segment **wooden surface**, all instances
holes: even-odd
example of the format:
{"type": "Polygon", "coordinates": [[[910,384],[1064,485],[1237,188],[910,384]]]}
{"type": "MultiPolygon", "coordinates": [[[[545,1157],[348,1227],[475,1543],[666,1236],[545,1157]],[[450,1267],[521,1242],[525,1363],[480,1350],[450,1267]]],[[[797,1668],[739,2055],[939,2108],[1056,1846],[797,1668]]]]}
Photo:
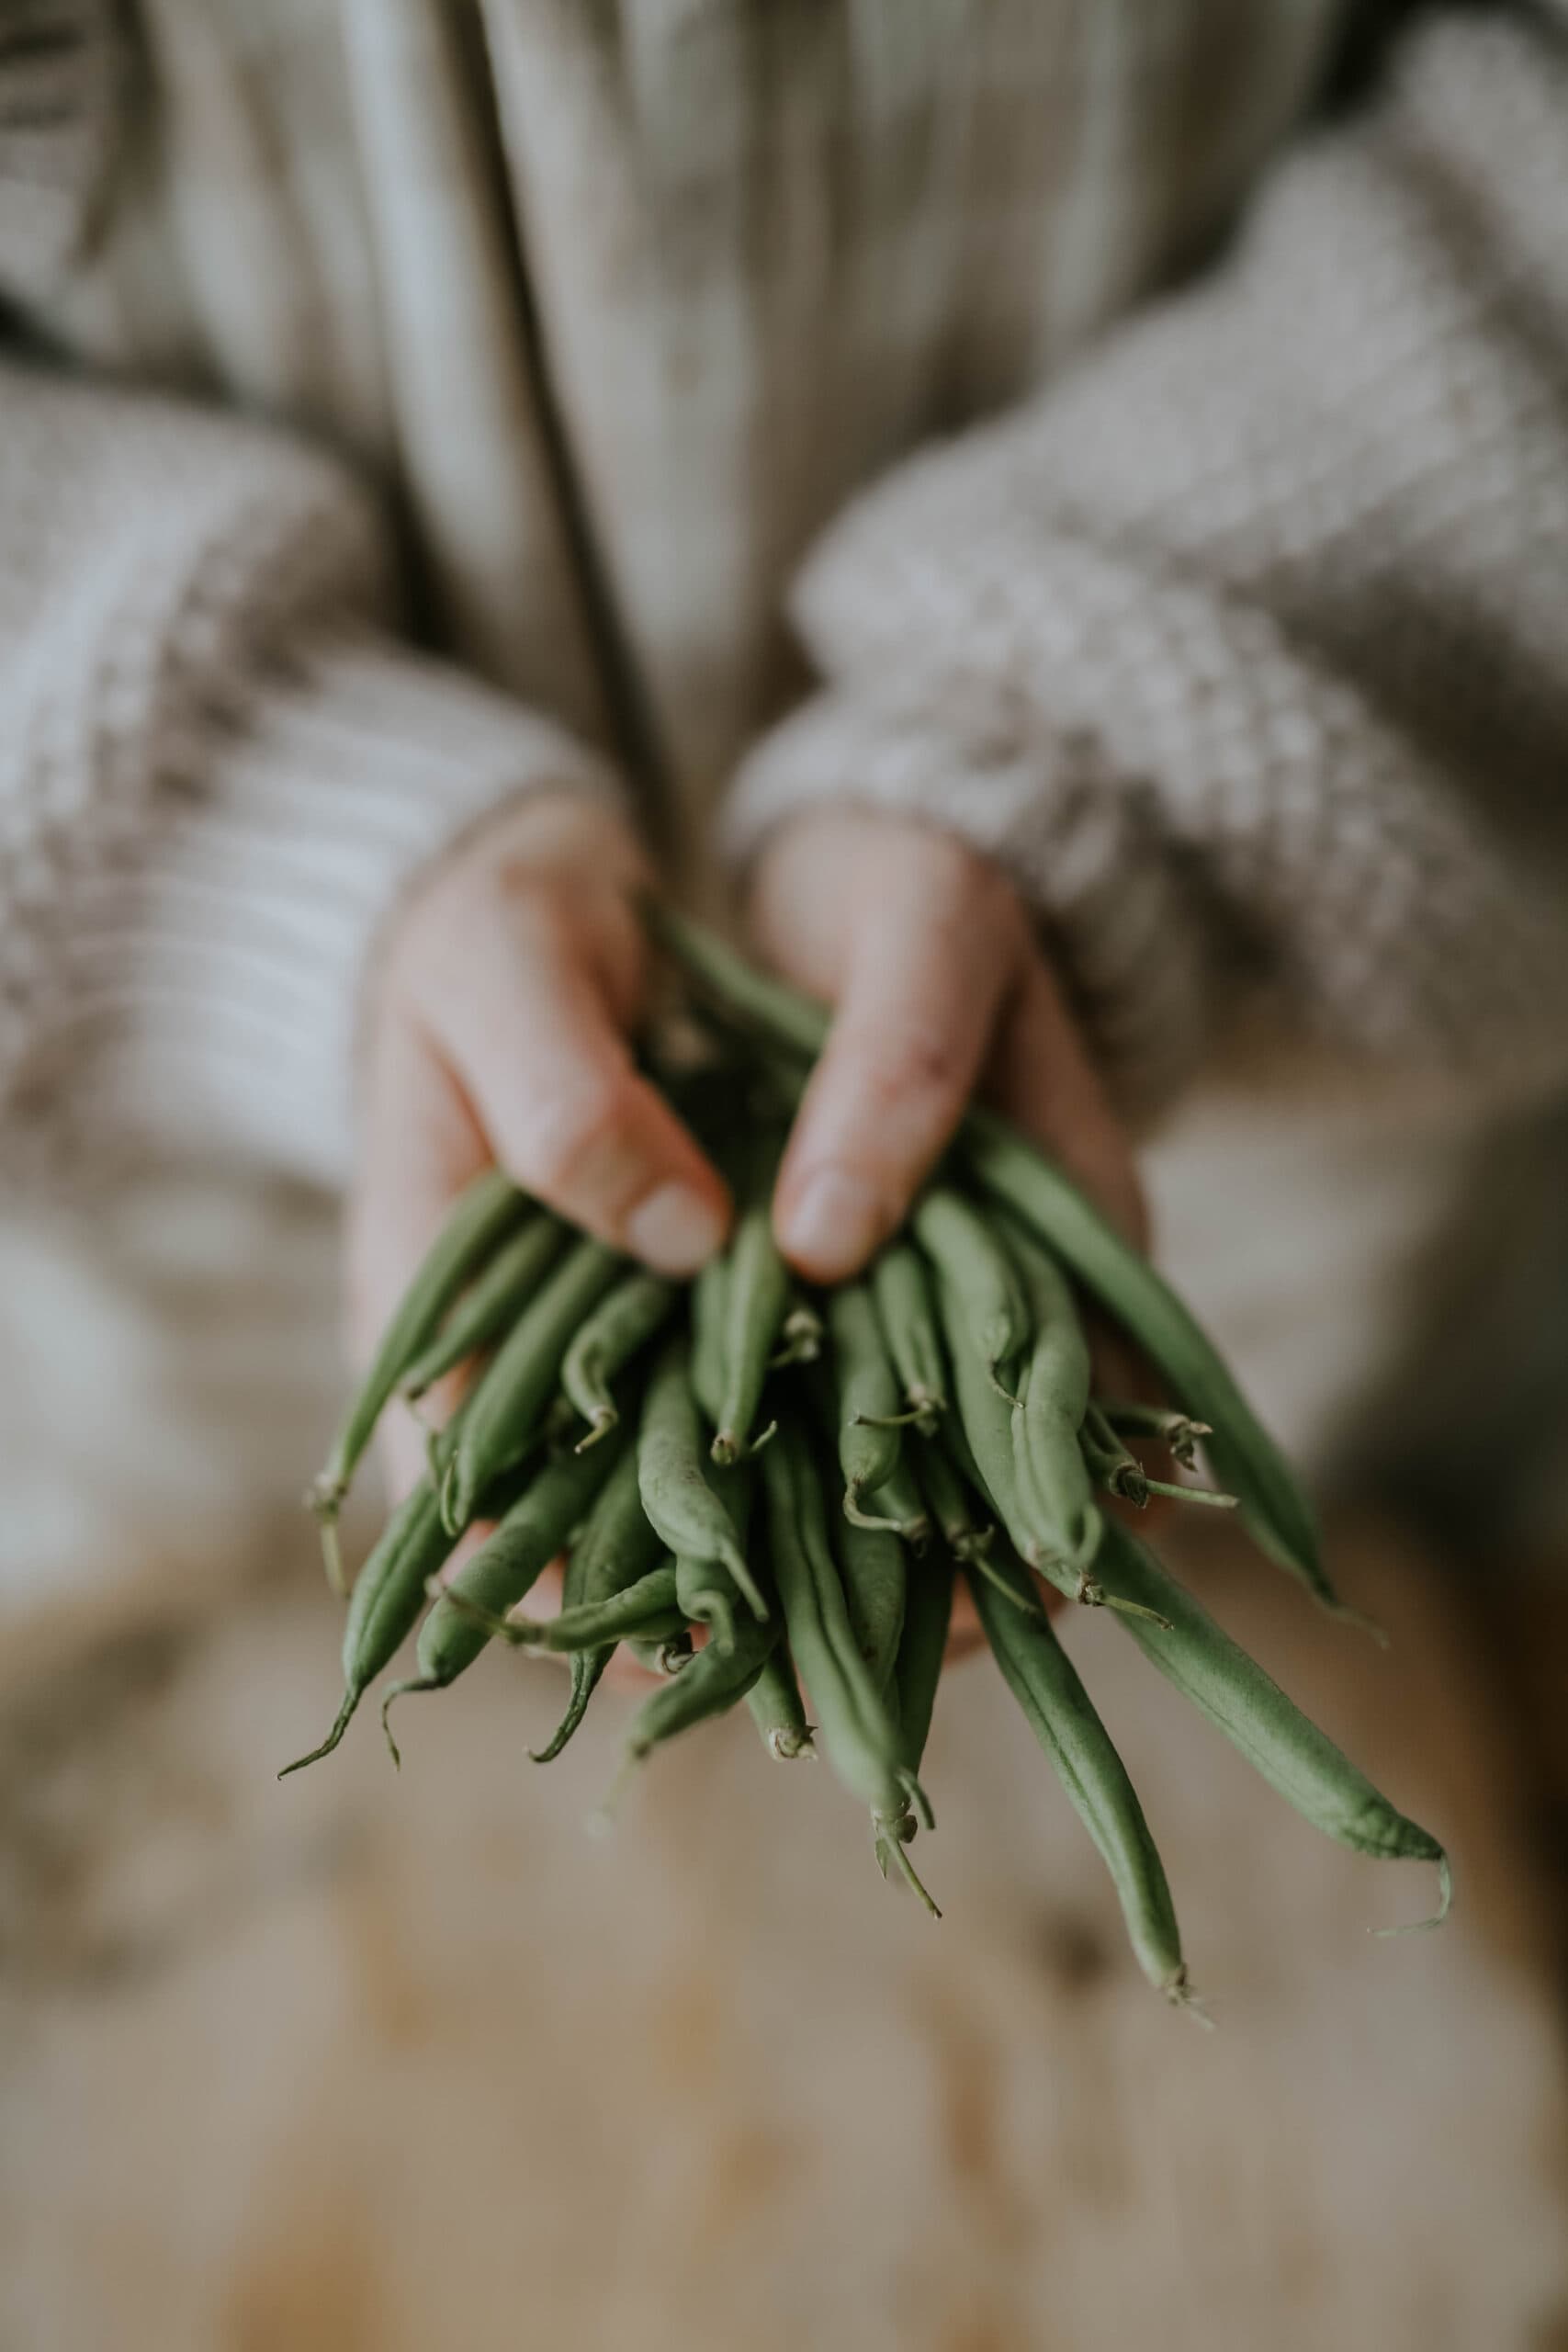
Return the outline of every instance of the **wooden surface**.
{"type": "Polygon", "coordinates": [[[1074,1624],[1075,1648],[1145,1794],[1218,2030],[1205,2035],[1149,1995],[1126,1957],[1100,1867],[987,1666],[967,1667],[943,1688],[928,1775],[941,1819],[921,1857],[948,1916],[934,1927],[876,1880],[860,1821],[820,1767],[772,1765],[739,1722],[658,1758],[605,1842],[581,1831],[610,1775],[623,1702],[604,1693],[576,1747],[547,1771],[525,1758],[562,1695],[552,1667],[491,1656],[457,1691],[407,1706],[399,1779],[367,1717],[332,1763],[278,1786],[270,1769],[316,1736],[334,1705],[335,1617],[302,1549],[213,1612],[120,1637],[7,1691],[0,1706],[0,2337],[5,2352],[477,2352],[536,2345],[564,2352],[1077,2352],[1143,2344],[1166,2352],[1560,2352],[1568,2343],[1563,2071],[1546,1867],[1529,1849],[1512,1709],[1549,1668],[1521,1619],[1502,1700],[1434,1570],[1367,1531],[1338,1544],[1346,1583],[1397,1635],[1391,1657],[1315,1616],[1275,1571],[1231,1555],[1204,1578],[1220,1611],[1411,1811],[1452,1839],[1459,1905],[1444,1934],[1376,1942],[1364,1930],[1429,1906],[1431,1873],[1350,1858],[1301,1826],[1172,1696],[1105,1619],[1074,1624]]]}

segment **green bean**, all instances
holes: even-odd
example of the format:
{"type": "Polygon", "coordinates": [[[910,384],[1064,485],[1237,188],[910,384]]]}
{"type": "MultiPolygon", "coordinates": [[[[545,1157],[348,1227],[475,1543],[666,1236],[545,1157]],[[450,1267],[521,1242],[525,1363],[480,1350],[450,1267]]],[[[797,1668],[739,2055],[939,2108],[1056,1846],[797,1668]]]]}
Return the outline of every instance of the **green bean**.
{"type": "Polygon", "coordinates": [[[788,1643],[780,1638],[747,1698],[749,1709],[768,1753],[777,1760],[815,1759],[812,1728],[808,1723],[788,1643]]]}
{"type": "Polygon", "coordinates": [[[645,1638],[648,1623],[678,1611],[675,1566],[673,1562],[652,1570],[610,1597],[591,1602],[575,1601],[549,1618],[537,1619],[502,1615],[468,1598],[459,1588],[450,1588],[447,1596],[457,1611],[490,1637],[539,1655],[585,1656],[604,1647],[607,1654],[624,1638],[645,1638]]]}
{"type": "Polygon", "coordinates": [[[1114,1430],[1101,1408],[1091,1400],[1078,1436],[1089,1475],[1107,1491],[1138,1508],[1145,1507],[1152,1495],[1213,1508],[1235,1509],[1236,1498],[1212,1488],[1168,1482],[1148,1476],[1114,1430]]]}
{"type": "Polygon", "coordinates": [[[676,1283],[639,1269],[626,1276],[591,1312],[568,1348],[561,1365],[561,1387],[579,1416],[589,1423],[588,1433],[577,1442],[580,1453],[593,1445],[615,1426],[619,1415],[608,1385],[617,1372],[632,1359],[673,1314],[682,1295],[676,1283]]]}
{"type": "MultiPolygon", "coordinates": [[[[635,1446],[627,1445],[620,1453],[571,1546],[563,1590],[563,1604],[587,1609],[607,1601],[653,1570],[663,1558],[662,1547],[641,1506],[635,1446]]],[[[574,1734],[613,1653],[613,1643],[571,1653],[569,1705],[554,1735],[543,1749],[530,1752],[535,1761],[553,1761],[574,1734]]]]}
{"type": "MultiPolygon", "coordinates": [[[[1323,1567],[1314,1516],[1280,1451],[1257,1419],[1211,1340],[1150,1262],[1128,1243],[1068,1177],[998,1115],[983,1106],[971,1105],[960,1130],[961,1155],[986,1191],[1009,1203],[1122,1326],[1154,1363],[1185,1415],[1212,1428],[1209,1453],[1223,1487],[1236,1494],[1243,1517],[1263,1550],[1303,1580],[1330,1608],[1338,1604],[1323,1567]]],[[[829,1018],[823,1007],[753,970],[717,940],[686,920],[663,908],[649,910],[649,926],[703,988],[728,1006],[736,1017],[794,1054],[813,1060],[825,1041],[829,1018]]]]}
{"type": "Polygon", "coordinates": [[[433,1340],[410,1365],[400,1384],[403,1396],[415,1401],[446,1374],[482,1350],[511,1328],[565,1246],[568,1236],[564,1224],[540,1209],[495,1252],[454,1306],[433,1340]]]}
{"type": "Polygon", "coordinates": [[[947,1369],[924,1259],[910,1243],[897,1240],[883,1250],[871,1270],[871,1287],[883,1334],[902,1388],[902,1402],[912,1412],[922,1434],[932,1435],[947,1402],[947,1369]]]}
{"type": "MultiPolygon", "coordinates": [[[[712,1644],[728,1652],[735,1647],[737,1618],[741,1596],[728,1567],[715,1558],[679,1553],[676,1557],[676,1600],[688,1623],[707,1626],[712,1644]]],[[[699,1464],[724,1506],[744,1555],[750,1520],[750,1479],[743,1466],[724,1470],[699,1464]]]]}
{"type": "MultiPolygon", "coordinates": [[[[996,1570],[988,1556],[997,1532],[993,1520],[974,1506],[979,1498],[977,1481],[965,1479],[957,1469],[946,1445],[932,1443],[924,1448],[919,1464],[919,1479],[931,1517],[946,1551],[993,1584],[1014,1605],[1038,1614],[1040,1605],[1030,1589],[1027,1598],[1020,1594],[1017,1580],[996,1570]]],[[[951,1420],[944,1434],[953,1432],[962,1443],[962,1433],[951,1420]]]]}
{"type": "Polygon", "coordinates": [[[1192,1316],[1149,1262],[1125,1242],[1100,1213],[1067,1179],[988,1112],[972,1107],[964,1127],[964,1157],[986,1190],[1009,1203],[1059,1255],[1080,1282],[1112,1313],[1152,1362],[1184,1414],[1211,1427],[1207,1448],[1221,1486],[1236,1495],[1243,1516],[1261,1548],[1307,1584],[1320,1600],[1337,1607],[1337,1597],[1322,1566],[1317,1533],[1311,1510],[1279,1450],[1252,1413],[1224,1362],[1192,1316]]]}
{"type": "Polygon", "coordinates": [[[843,1586],[846,1605],[857,1646],[880,1691],[887,1693],[895,1667],[905,1613],[908,1570],[906,1549],[898,1535],[886,1530],[859,1525],[833,1513],[831,1540],[843,1586]]]}
{"type": "Polygon", "coordinates": [[[449,1532],[460,1533],[471,1521],[478,1498],[489,1482],[518,1457],[556,1390],[562,1359],[581,1322],[612,1284],[624,1261],[604,1244],[586,1239],[577,1242],[521,1317],[472,1393],[462,1434],[440,1488],[443,1515],[449,1532]]]}
{"type": "Polygon", "coordinates": [[[764,1193],[740,1208],[729,1250],[729,1271],[723,1293],[722,1374],[716,1432],[710,1447],[713,1461],[722,1465],[733,1464],[747,1451],[773,1351],[791,1302],[791,1278],[773,1238],[770,1201],[764,1193]]]}
{"type": "Polygon", "coordinates": [[[323,1547],[333,1587],[343,1589],[341,1564],[332,1532],[340,1506],[381,1413],[404,1374],[434,1335],[446,1311],[471,1275],[527,1211],[528,1204],[501,1170],[492,1167],[479,1175],[458,1198],[388,1323],[371,1364],[336,1434],[326,1461],[306,1499],[323,1528],[323,1547]]]}
{"type": "MultiPolygon", "coordinates": [[[[570,1454],[548,1461],[434,1603],[422,1627],[416,1653],[417,1675],[389,1686],[382,1698],[383,1728],[392,1702],[405,1694],[446,1689],[481,1654],[491,1637],[482,1616],[503,1617],[532,1588],[540,1574],[559,1554],[609,1478],[619,1455],[629,1444],[629,1438],[617,1430],[604,1446],[585,1456],[570,1454]]],[[[399,1753],[389,1729],[388,1743],[395,1762],[399,1753]]]]}
{"type": "Polygon", "coordinates": [[[892,1478],[898,1465],[902,1434],[897,1419],[900,1399],[891,1359],[886,1352],[869,1289],[861,1282],[849,1282],[831,1291],[827,1301],[827,1317],[833,1354],[833,1419],[840,1466],[845,1484],[844,1509],[851,1520],[861,1519],[866,1498],[892,1478]]]}
{"type": "Polygon", "coordinates": [[[755,1615],[766,1616],[767,1603],[747,1564],[734,1519],[713,1483],[704,1451],[698,1413],[690,1385],[690,1346],[682,1334],[668,1343],[655,1369],[645,1400],[637,1446],[639,1486],[645,1515],[677,1559],[713,1561],[727,1569],[755,1615]]]}
{"type": "Polygon", "coordinates": [[[916,1466],[918,1480],[932,1526],[949,1551],[962,1563],[983,1555],[989,1548],[995,1533],[994,1522],[987,1512],[975,1507],[980,1498],[975,1487],[963,1479],[945,1444],[931,1442],[922,1449],[916,1466]]]}
{"type": "Polygon", "coordinates": [[[694,1657],[676,1679],[652,1692],[635,1715],[626,1737],[623,1775],[644,1761],[656,1747],[701,1722],[724,1712],[748,1695],[759,1679],[780,1637],[777,1621],[762,1623],[750,1616],[738,1624],[733,1647],[724,1652],[711,1642],[694,1657]]]}
{"type": "Polygon", "coordinates": [[[1450,1867],[1443,1849],[1428,1832],[1400,1814],[1173,1577],[1168,1577],[1126,1529],[1112,1520],[1106,1530],[1105,1572],[1117,1587],[1165,1620],[1162,1625],[1145,1616],[1128,1621],[1125,1628],[1155,1666],[1227,1737],[1287,1803],[1322,1832],[1358,1851],[1383,1859],[1430,1860],[1438,1870],[1440,1896],[1437,1919],[1446,1916],[1451,1894],[1450,1867]]]}
{"type": "Polygon", "coordinates": [[[940,1546],[909,1571],[906,1609],[895,1672],[897,1720],[902,1759],[908,1770],[918,1775],[922,1761],[948,1638],[955,1578],[953,1558],[940,1546]]]}
{"type": "Polygon", "coordinates": [[[282,1768],[279,1779],[321,1758],[336,1748],[367,1688],[395,1654],[420,1614],[428,1577],[441,1568],[454,1544],[442,1525],[435,1492],[427,1478],[420,1482],[392,1515],[355,1584],[345,1620],[343,1645],[344,1694],[336,1718],[321,1745],[282,1768]]]}
{"type": "MultiPolygon", "coordinates": [[[[1032,1487],[1021,1478],[1013,1432],[1022,1408],[1010,1407],[990,1381],[972,1333],[966,1328],[960,1305],[947,1325],[954,1382],[954,1409],[943,1426],[942,1440],[977,1492],[989,1501],[1008,1536],[1029,1566],[1041,1573],[1067,1598],[1087,1606],[1108,1605],[1123,1613],[1138,1605],[1106,1588],[1091,1570],[1066,1556],[1052,1516],[1043,1512],[1032,1487]]],[[[948,1313],[948,1285],[939,1284],[939,1301],[945,1318],[948,1313]]]]}
{"type": "Polygon", "coordinates": [[[916,1239],[955,1300],[959,1299],[990,1378],[1011,1397],[1000,1375],[1028,1346],[1032,1331],[1031,1305],[1012,1256],[998,1241],[975,1206],[952,1186],[935,1183],[917,1202],[909,1222],[916,1239]]]}
{"type": "Polygon", "coordinates": [[[725,1304],[729,1271],[728,1252],[721,1251],[710,1258],[698,1272],[692,1288],[692,1322],[691,1384],[704,1415],[716,1430],[723,1407],[725,1327],[725,1304]]]}
{"type": "Polygon", "coordinates": [[[931,1525],[914,1473],[907,1458],[900,1458],[889,1478],[867,1498],[870,1508],[859,1523],[890,1529],[913,1549],[920,1550],[929,1539],[931,1525]]]}
{"type": "Polygon", "coordinates": [[[870,1807],[876,1836],[890,1839],[903,1872],[931,1909],[934,1910],[906,1854],[901,1827],[911,1798],[929,1822],[931,1810],[916,1777],[903,1761],[897,1732],[886,1700],[860,1653],[828,1534],[819,1478],[806,1434],[787,1421],[761,1458],[770,1550],[787,1636],[808,1689],[830,1765],[845,1786],[870,1807]]]}
{"type": "Polygon", "coordinates": [[[1069,1284],[1047,1252],[1010,1220],[1002,1220],[1000,1238],[1012,1256],[1025,1292],[1032,1324],[1032,1340],[1018,1376],[1017,1409],[1010,1423],[1014,1464],[1026,1508],[1058,1552],[1079,1576],[1091,1569],[1102,1524],[1078,1435],[1089,1402],[1090,1355],[1069,1284]]]}
{"type": "Polygon", "coordinates": [[[1174,2002],[1190,2001],[1177,1922],[1165,1871],[1138,1800],[1119,1754],[1047,1619],[1003,1608],[991,1586],[972,1577],[971,1588],[981,1623],[1002,1674],[1106,1864],[1117,1891],[1134,1951],[1148,1981],[1174,2002]]]}

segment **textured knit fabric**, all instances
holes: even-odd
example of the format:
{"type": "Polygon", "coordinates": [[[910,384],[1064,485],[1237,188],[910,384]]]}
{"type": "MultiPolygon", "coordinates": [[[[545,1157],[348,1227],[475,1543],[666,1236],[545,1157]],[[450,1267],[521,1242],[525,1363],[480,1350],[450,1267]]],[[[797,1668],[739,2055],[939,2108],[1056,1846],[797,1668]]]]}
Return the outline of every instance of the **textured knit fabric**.
{"type": "Polygon", "coordinates": [[[0,364],[0,1098],[55,1126],[243,1148],[329,1178],[345,1165],[354,1001],[376,926],[418,865],[497,800],[543,783],[650,793],[699,855],[727,774],[794,691],[781,607],[798,555],[870,476],[894,470],[808,567],[799,616],[829,690],[754,757],[737,809],[738,845],[815,797],[884,797],[967,831],[1003,855],[1040,904],[1129,1099],[1167,1094],[1208,1043],[1215,983],[1245,961],[1334,1039],[1479,1083],[1556,1076],[1541,1037],[1559,904],[1512,864],[1504,812],[1545,831],[1562,744],[1561,651],[1540,617],[1562,570],[1562,68],[1538,20],[1419,28],[1397,97],[1283,174],[1229,272],[1109,347],[1100,332],[1220,225],[1310,103],[1344,12],[1337,0],[705,0],[585,7],[571,0],[16,0],[0,13],[0,292],[36,356],[0,364]],[[1016,421],[898,474],[919,443],[1045,384],[1016,421]]]}
{"type": "Polygon", "coordinates": [[[1280,172],[1224,269],[1127,331],[1032,408],[905,469],[854,507],[812,557],[795,595],[799,626],[831,685],[749,760],[731,824],[740,847],[807,804],[852,798],[958,827],[1006,862],[1055,922],[1108,1063],[1136,1102],[1168,1098],[1209,1045],[1216,1007],[1269,999],[1280,1019],[1391,1074],[1444,1077],[1480,1095],[1539,1091],[1568,1071],[1568,56],[1505,25],[1451,23],[1415,42],[1375,117],[1310,148],[1280,172]]]}

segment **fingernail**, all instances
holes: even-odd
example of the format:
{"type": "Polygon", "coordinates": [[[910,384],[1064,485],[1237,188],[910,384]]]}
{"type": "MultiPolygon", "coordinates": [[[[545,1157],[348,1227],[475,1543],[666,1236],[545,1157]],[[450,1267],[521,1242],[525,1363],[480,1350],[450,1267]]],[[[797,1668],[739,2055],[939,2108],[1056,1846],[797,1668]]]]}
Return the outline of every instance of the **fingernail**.
{"type": "Polygon", "coordinates": [[[705,1196],[676,1182],[659,1187],[636,1206],[626,1220],[626,1239],[629,1251],[656,1272],[674,1276],[694,1274],[719,1246],[725,1235],[722,1213],[705,1196]]]}
{"type": "Polygon", "coordinates": [[[826,1280],[863,1261],[882,1239],[884,1221],[881,1203],[874,1190],[860,1179],[835,1169],[825,1169],[808,1179],[784,1226],[781,1238],[785,1249],[808,1272],[818,1272],[826,1280]]]}

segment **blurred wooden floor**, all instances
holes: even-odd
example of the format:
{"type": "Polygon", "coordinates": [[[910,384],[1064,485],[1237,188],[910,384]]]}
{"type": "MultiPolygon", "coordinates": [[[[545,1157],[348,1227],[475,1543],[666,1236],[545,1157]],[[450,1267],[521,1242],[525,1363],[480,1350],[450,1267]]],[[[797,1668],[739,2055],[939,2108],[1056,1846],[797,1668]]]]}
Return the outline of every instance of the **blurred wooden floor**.
{"type": "Polygon", "coordinates": [[[543,2346],[558,2352],[1081,2352],[1137,2344],[1180,2352],[1561,2352],[1568,2344],[1567,2133],[1551,1855],[1529,1834],[1568,1805],[1565,1603],[1504,1605],[1500,1678],[1438,1577],[1392,1537],[1341,1538],[1341,1576],[1397,1637],[1390,1657],[1316,1616],[1273,1571],[1232,1554],[1202,1577],[1220,1611],[1410,1810],[1452,1840],[1460,1900],[1445,1934],[1374,1942],[1362,1930],[1428,1906],[1431,1875],[1349,1858],[1299,1824],[1099,1620],[1074,1626],[1075,1647],[1137,1778],[1177,1887],[1193,1972],[1222,2029],[1207,2036],[1163,2008],[1132,1970],[1100,1866],[987,1667],[949,1679],[929,1771],[941,1825],[921,1856],[948,1916],[935,1928],[876,1881],[857,1816],[821,1769],[770,1765],[742,1722],[659,1758],[606,1843],[581,1830],[609,1775],[621,1700],[604,1693],[576,1747],[547,1772],[525,1759],[561,1694],[552,1668],[491,1657],[458,1691],[407,1708],[400,1780],[367,1717],[332,1764],[278,1787],[270,1769],[316,1736],[334,1704],[335,1621],[303,1552],[212,1614],[121,1638],[0,1696],[0,2348],[11,2352],[423,2352],[543,2346]]]}

